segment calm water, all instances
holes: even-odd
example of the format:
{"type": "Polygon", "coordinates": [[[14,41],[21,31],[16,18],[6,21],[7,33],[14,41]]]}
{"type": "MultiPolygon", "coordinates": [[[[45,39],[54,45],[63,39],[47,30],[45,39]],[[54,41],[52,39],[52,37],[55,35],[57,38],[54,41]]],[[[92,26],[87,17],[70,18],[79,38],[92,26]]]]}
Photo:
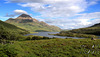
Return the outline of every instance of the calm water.
{"type": "Polygon", "coordinates": [[[60,36],[48,35],[51,34],[56,34],[60,32],[37,32],[39,33],[30,34],[24,35],[27,36],[32,35],[43,36],[51,38],[55,37],[60,38],[72,38],[77,39],[81,39],[83,38],[75,37],[70,37],[64,36],[60,36]]]}

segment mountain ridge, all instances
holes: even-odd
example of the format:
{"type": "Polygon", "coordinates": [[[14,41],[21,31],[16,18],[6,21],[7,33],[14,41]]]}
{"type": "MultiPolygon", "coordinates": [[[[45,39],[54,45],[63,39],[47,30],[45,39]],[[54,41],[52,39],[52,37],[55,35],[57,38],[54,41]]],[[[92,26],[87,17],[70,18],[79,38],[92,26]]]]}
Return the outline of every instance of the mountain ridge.
{"type": "Polygon", "coordinates": [[[75,33],[86,34],[99,35],[100,35],[100,23],[96,23],[98,24],[95,24],[89,27],[85,28],[73,29],[73,30],[61,32],[64,33],[68,32],[75,33]]]}
{"type": "Polygon", "coordinates": [[[100,27],[100,23],[98,23],[91,26],[92,27],[100,27]]]}
{"type": "Polygon", "coordinates": [[[10,18],[6,21],[5,22],[12,24],[13,24],[19,27],[27,30],[30,31],[34,32],[34,31],[38,32],[39,31],[44,31],[57,32],[61,31],[61,29],[60,28],[56,26],[50,25],[42,21],[38,21],[37,19],[33,18],[30,16],[26,14],[23,14],[21,15],[16,18],[10,18]]]}

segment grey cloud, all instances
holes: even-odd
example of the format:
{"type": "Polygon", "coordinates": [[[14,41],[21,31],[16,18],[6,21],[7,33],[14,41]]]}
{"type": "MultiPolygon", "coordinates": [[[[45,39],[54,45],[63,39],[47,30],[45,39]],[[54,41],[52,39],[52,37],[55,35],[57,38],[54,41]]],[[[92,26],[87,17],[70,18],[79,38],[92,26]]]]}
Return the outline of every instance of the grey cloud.
{"type": "Polygon", "coordinates": [[[6,14],[5,17],[14,17],[16,15],[14,14],[6,14]]]}
{"type": "Polygon", "coordinates": [[[13,13],[9,14],[6,14],[5,18],[6,17],[13,17],[17,15],[24,14],[22,13],[27,14],[29,14],[27,12],[23,10],[17,10],[19,9],[13,11],[13,13]]]}
{"type": "Polygon", "coordinates": [[[29,3],[38,2],[42,2],[42,0],[4,0],[8,2],[6,3],[29,3]]]}

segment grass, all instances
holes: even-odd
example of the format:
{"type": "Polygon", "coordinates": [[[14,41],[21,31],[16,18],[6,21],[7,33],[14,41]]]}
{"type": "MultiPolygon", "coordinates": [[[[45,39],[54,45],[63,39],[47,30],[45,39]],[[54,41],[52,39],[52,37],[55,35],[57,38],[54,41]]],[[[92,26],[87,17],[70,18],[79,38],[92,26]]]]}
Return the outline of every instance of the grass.
{"type": "Polygon", "coordinates": [[[89,34],[85,34],[77,33],[73,33],[69,32],[71,33],[67,32],[65,33],[52,34],[50,35],[54,35],[63,36],[74,37],[87,38],[98,38],[98,36],[89,34]]]}
{"type": "Polygon", "coordinates": [[[37,32],[29,32],[32,33],[39,33],[37,32]]]}
{"type": "Polygon", "coordinates": [[[2,55],[3,56],[18,57],[89,57],[87,56],[92,57],[98,57],[100,56],[99,52],[100,54],[100,41],[99,39],[95,41],[88,39],[51,39],[47,40],[38,40],[22,41],[14,41],[14,42],[13,44],[9,44],[1,45],[0,43],[0,52],[2,52],[1,56],[2,55]],[[95,46],[92,48],[92,47],[94,44],[95,46]],[[88,51],[91,50],[90,52],[88,51]],[[94,50],[94,54],[93,52],[94,50]]]}

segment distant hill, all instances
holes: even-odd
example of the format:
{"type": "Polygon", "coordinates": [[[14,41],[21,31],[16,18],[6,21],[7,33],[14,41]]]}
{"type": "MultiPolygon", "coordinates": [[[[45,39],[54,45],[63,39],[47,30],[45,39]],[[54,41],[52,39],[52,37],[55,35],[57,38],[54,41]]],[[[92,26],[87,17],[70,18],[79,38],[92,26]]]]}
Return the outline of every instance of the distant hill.
{"type": "Polygon", "coordinates": [[[44,31],[57,32],[62,30],[58,27],[56,26],[49,25],[46,23],[42,21],[39,21],[34,18],[33,18],[30,16],[26,14],[23,14],[18,17],[14,19],[12,18],[10,18],[6,21],[5,22],[12,24],[13,24],[19,27],[27,30],[31,32],[35,32],[33,31],[38,32],[44,31]]]}
{"type": "Polygon", "coordinates": [[[96,24],[90,27],[100,27],[100,23],[96,24]]]}
{"type": "Polygon", "coordinates": [[[75,29],[67,31],[61,31],[60,33],[56,34],[53,35],[63,36],[76,37],[80,37],[84,38],[82,37],[87,38],[98,38],[97,34],[98,35],[100,35],[100,23],[96,24],[92,26],[85,28],[75,29]]]}
{"type": "MultiPolygon", "coordinates": [[[[66,31],[66,32],[72,32],[72,33],[82,33],[82,34],[94,34],[94,35],[100,35],[100,23],[94,25],[86,28],[80,28],[80,29],[73,29],[74,30],[66,31]]],[[[65,32],[65,31],[64,32],[65,32]]]]}
{"type": "Polygon", "coordinates": [[[23,35],[29,33],[29,32],[23,29],[19,28],[14,25],[7,23],[6,23],[2,21],[0,21],[0,39],[11,39],[9,40],[13,39],[17,38],[15,39],[21,38],[17,35],[23,35]]]}

